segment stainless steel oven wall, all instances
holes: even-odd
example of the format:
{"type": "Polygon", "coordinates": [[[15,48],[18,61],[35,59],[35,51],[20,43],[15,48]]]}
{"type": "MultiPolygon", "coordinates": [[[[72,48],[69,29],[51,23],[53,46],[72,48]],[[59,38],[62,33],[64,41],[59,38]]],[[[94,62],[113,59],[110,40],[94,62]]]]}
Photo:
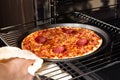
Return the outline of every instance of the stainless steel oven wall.
{"type": "MultiPolygon", "coordinates": [[[[15,25],[29,22],[34,20],[34,13],[33,4],[33,0],[0,0],[0,28],[4,28],[3,27],[15,25]]],[[[28,26],[32,26],[35,24],[32,24],[28,26]]]]}
{"type": "Polygon", "coordinates": [[[54,4],[54,0],[35,0],[37,1],[36,4],[37,5],[36,9],[37,13],[36,12],[37,15],[36,16],[37,18],[35,19],[39,20],[44,19],[42,21],[38,21],[38,24],[42,23],[46,23],[51,22],[51,17],[53,16],[54,12],[54,6],[55,8],[54,4]]]}
{"type": "Polygon", "coordinates": [[[63,1],[59,0],[59,2],[57,6],[57,10],[58,14],[72,12],[73,11],[77,11],[82,12],[89,15],[99,19],[103,20],[115,17],[116,16],[116,12],[114,11],[116,11],[116,7],[117,1],[115,0],[67,0],[63,1]]]}
{"type": "MultiPolygon", "coordinates": [[[[38,7],[37,5],[38,15],[38,19],[45,18],[43,19],[48,18],[50,18],[54,16],[58,16],[65,13],[73,12],[77,11],[82,12],[89,15],[99,19],[102,20],[109,20],[111,18],[117,18],[115,17],[119,15],[115,14],[117,13],[116,9],[117,5],[116,5],[118,1],[116,0],[42,0],[44,1],[40,0],[37,0],[37,3],[38,7]]],[[[65,17],[68,15],[65,15],[61,17],[65,17]]],[[[47,21],[47,22],[51,20],[51,19],[47,21]]]]}
{"type": "Polygon", "coordinates": [[[120,17],[120,0],[117,0],[117,10],[116,10],[118,15],[117,16],[119,19],[120,17]]]}

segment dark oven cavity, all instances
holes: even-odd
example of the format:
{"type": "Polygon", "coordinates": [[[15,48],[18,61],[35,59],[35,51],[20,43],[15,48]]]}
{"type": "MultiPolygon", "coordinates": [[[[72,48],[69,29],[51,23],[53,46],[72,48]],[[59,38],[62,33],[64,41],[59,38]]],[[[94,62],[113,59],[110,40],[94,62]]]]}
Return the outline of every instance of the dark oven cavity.
{"type": "MultiPolygon", "coordinates": [[[[107,43],[110,45],[106,49],[99,53],[88,57],[83,59],[71,60],[73,61],[53,62],[55,63],[63,70],[70,74],[72,77],[72,79],[70,80],[103,80],[100,76],[95,73],[96,72],[102,70],[111,66],[115,64],[119,63],[120,57],[120,48],[119,50],[120,44],[120,30],[119,25],[118,23],[116,28],[116,24],[112,24],[109,20],[115,19],[119,20],[119,16],[117,13],[116,9],[119,9],[119,5],[115,2],[115,4],[114,5],[105,5],[103,7],[94,8],[90,9],[88,8],[92,5],[90,4],[84,8],[87,8],[83,10],[75,9],[71,11],[63,13],[60,12],[60,5],[64,4],[62,3],[67,3],[63,6],[70,5],[74,4],[81,1],[79,0],[45,0],[49,2],[45,3],[50,5],[49,8],[50,9],[49,14],[48,13],[46,17],[44,13],[44,17],[41,15],[43,15],[43,12],[42,14],[38,16],[40,17],[42,16],[42,18],[38,18],[37,14],[36,17],[35,21],[27,22],[29,23],[15,25],[6,27],[7,28],[1,28],[0,31],[0,35],[1,43],[8,46],[14,46],[18,47],[19,40],[21,36],[29,30],[35,29],[39,27],[40,29],[42,25],[56,23],[67,23],[65,22],[80,23],[95,26],[107,32],[110,36],[110,38],[111,42],[107,43]],[[105,18],[106,19],[101,18],[101,16],[106,9],[108,10],[109,9],[110,11],[113,10],[113,15],[111,12],[111,15],[105,18]],[[34,24],[34,26],[30,27],[28,25],[30,24],[34,24]],[[99,11],[102,13],[98,15],[96,12],[99,11]],[[97,10],[99,8],[101,9],[99,10],[97,10]],[[112,8],[110,7],[112,6],[112,8]],[[86,11],[87,9],[87,13],[86,11]],[[96,9],[97,11],[95,11],[96,9]]],[[[86,1],[91,1],[93,0],[83,0],[84,2],[82,3],[86,4],[88,2],[86,1]]],[[[110,1],[108,0],[101,0],[99,1],[103,1],[104,4],[106,4],[108,3],[104,1],[110,1]]],[[[63,78],[67,76],[66,74],[66,76],[62,76],[57,79],[58,80],[63,78]]],[[[62,72],[53,76],[57,76],[64,73],[62,72]]],[[[50,80],[50,79],[45,77],[43,80],[50,80]]],[[[57,71],[58,69],[57,70],[49,72],[50,73],[57,71]]],[[[35,7],[36,13],[37,11],[37,7],[35,7]]],[[[53,68],[55,68],[54,66],[53,68]]],[[[53,77],[52,75],[51,77],[53,77]]],[[[36,2],[35,3],[36,5],[36,2]]]]}

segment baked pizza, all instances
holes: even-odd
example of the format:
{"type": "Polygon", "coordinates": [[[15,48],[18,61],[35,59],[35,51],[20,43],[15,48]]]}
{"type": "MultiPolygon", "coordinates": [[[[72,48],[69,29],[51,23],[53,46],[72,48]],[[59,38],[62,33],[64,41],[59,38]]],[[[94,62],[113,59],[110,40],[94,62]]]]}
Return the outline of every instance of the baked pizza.
{"type": "Polygon", "coordinates": [[[41,58],[52,59],[65,59],[79,57],[90,54],[91,53],[97,50],[102,44],[102,39],[95,31],[85,28],[76,27],[66,26],[67,27],[63,26],[57,26],[59,27],[50,28],[36,31],[30,34],[23,39],[22,44],[22,49],[28,50],[32,52],[37,55],[37,56],[41,58]]]}

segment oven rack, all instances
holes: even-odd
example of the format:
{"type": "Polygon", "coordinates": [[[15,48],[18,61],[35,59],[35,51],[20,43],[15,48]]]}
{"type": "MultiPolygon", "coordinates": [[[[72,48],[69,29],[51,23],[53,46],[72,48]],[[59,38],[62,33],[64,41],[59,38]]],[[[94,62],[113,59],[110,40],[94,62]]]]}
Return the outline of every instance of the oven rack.
{"type": "Polygon", "coordinates": [[[115,36],[120,34],[120,28],[114,26],[109,24],[97,19],[87,15],[80,12],[74,12],[74,19],[77,19],[75,20],[81,22],[79,23],[84,23],[97,26],[98,27],[102,28],[102,29],[107,31],[113,36],[115,33],[115,36]]]}
{"type": "MultiPolygon", "coordinates": [[[[77,20],[76,23],[80,23],[92,25],[99,27],[105,30],[111,35],[112,43],[110,43],[111,45],[108,49],[108,50],[102,52],[102,54],[100,54],[88,57],[87,59],[78,59],[73,61],[65,62],[53,62],[60,66],[61,69],[69,73],[72,77],[72,79],[71,80],[102,80],[99,76],[95,74],[94,74],[95,72],[108,67],[113,65],[119,63],[120,55],[120,48],[119,50],[120,44],[120,28],[114,27],[116,26],[111,25],[99,20],[85,14],[79,12],[75,12],[75,13],[74,17],[78,19],[77,20]],[[95,77],[97,76],[97,78],[95,77]],[[98,78],[99,77],[99,79],[98,78]]],[[[18,29],[17,30],[16,26],[14,26],[16,29],[12,30],[9,31],[4,33],[5,32],[1,33],[0,32],[0,37],[3,42],[8,46],[17,46],[18,48],[18,41],[19,39],[25,32],[31,29],[31,28],[29,29],[29,27],[25,28],[24,29],[25,25],[24,26],[20,25],[19,27],[21,28],[18,29]]],[[[55,80],[59,80],[61,78],[66,77],[64,76],[63,76],[58,79],[55,80]]],[[[61,74],[63,73],[58,73],[60,74],[53,75],[56,76],[61,74]]],[[[50,80],[47,78],[43,79],[46,80],[50,80]]],[[[54,72],[53,70],[52,72],[48,72],[50,73],[54,72]]]]}

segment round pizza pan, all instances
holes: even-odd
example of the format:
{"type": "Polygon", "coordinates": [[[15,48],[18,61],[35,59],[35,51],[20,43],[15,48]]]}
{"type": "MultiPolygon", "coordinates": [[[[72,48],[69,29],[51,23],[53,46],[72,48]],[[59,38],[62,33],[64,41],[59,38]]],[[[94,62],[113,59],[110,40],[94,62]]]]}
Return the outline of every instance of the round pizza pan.
{"type": "Polygon", "coordinates": [[[27,31],[21,38],[18,45],[19,45],[20,48],[21,46],[22,40],[28,35],[38,30],[43,29],[52,28],[60,26],[64,27],[65,25],[65,27],[68,26],[75,27],[86,28],[92,30],[98,35],[102,38],[102,45],[95,51],[89,54],[78,57],[71,58],[59,59],[52,59],[42,58],[46,61],[56,61],[54,62],[59,61],[69,61],[73,60],[86,58],[91,55],[99,53],[106,49],[106,48],[111,46],[109,46],[111,42],[110,36],[107,32],[100,28],[93,26],[84,24],[74,23],[60,23],[58,24],[52,24],[41,26],[38,27],[32,30],[27,31]]]}

